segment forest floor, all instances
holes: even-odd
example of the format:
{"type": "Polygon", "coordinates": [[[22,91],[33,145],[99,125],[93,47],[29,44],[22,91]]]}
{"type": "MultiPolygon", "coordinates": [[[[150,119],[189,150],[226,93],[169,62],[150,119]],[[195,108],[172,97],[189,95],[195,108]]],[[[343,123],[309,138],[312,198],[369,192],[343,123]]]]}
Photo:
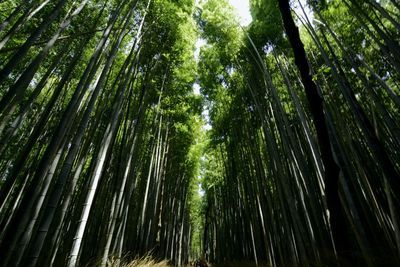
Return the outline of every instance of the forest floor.
{"type": "Polygon", "coordinates": [[[267,265],[259,264],[257,266],[255,262],[243,261],[239,261],[241,262],[228,262],[214,265],[212,264],[209,265],[209,267],[258,267],[268,267],[267,265]]]}
{"type": "MultiPolygon", "coordinates": [[[[172,267],[175,265],[172,265],[167,261],[166,260],[159,262],[156,261],[150,257],[145,257],[137,259],[136,259],[128,263],[121,263],[120,261],[111,259],[108,262],[107,266],[111,266],[111,267],[115,266],[126,267],[172,267]]],[[[243,261],[239,262],[230,262],[218,264],[214,264],[208,263],[208,267],[263,267],[269,267],[266,265],[261,265],[263,264],[256,265],[256,263],[254,262],[243,261]]],[[[185,267],[193,267],[194,263],[190,264],[185,265],[185,267]]],[[[94,264],[90,266],[96,267],[101,265],[99,264],[94,264]]]]}
{"type": "MultiPolygon", "coordinates": [[[[157,262],[149,258],[143,258],[145,259],[136,260],[132,261],[132,262],[119,265],[116,264],[115,266],[120,266],[125,267],[172,267],[175,265],[171,265],[168,261],[157,262]]],[[[230,262],[218,264],[214,264],[208,263],[207,267],[269,267],[266,265],[261,265],[263,264],[256,265],[256,263],[254,262],[240,261],[242,262],[230,262]]],[[[190,264],[188,264],[183,267],[195,267],[194,263],[190,264]]],[[[114,266],[112,263],[111,262],[111,266],[114,266]]]]}

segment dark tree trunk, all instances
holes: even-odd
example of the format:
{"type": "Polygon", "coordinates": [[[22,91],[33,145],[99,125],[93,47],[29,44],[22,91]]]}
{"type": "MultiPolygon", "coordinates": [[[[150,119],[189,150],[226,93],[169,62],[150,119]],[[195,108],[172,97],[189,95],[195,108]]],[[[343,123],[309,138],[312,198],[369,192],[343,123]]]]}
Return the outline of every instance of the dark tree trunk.
{"type": "Polygon", "coordinates": [[[325,169],[325,188],[327,204],[330,214],[329,219],[335,247],[338,259],[338,264],[345,261],[351,261],[350,257],[351,247],[350,241],[348,237],[347,224],[344,213],[344,209],[340,202],[339,191],[339,180],[340,168],[334,160],[333,152],[324,114],[323,99],[319,94],[317,87],[312,78],[304,46],[300,38],[299,30],[296,26],[292,17],[289,2],[288,0],[278,0],[279,8],[281,13],[284,26],[288,39],[292,47],[295,59],[295,63],[299,70],[301,78],[309,104],[310,109],[316,130],[318,142],[321,152],[321,156],[325,169]]]}

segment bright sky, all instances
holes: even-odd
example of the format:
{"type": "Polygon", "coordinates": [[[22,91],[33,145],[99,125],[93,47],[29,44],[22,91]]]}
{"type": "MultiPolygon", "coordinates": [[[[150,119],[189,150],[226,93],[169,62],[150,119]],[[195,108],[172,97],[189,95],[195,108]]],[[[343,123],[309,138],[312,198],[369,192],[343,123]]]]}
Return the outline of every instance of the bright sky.
{"type": "Polygon", "coordinates": [[[252,20],[250,13],[249,0],[229,0],[230,4],[234,7],[235,7],[240,17],[240,24],[243,26],[247,26],[252,20]]]}

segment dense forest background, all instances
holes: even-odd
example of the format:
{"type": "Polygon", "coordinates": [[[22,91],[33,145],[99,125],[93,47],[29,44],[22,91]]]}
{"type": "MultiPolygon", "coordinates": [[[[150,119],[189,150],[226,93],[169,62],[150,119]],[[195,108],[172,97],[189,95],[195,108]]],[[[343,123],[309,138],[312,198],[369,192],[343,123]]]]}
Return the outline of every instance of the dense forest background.
{"type": "Polygon", "coordinates": [[[0,266],[49,266],[120,265],[123,261],[149,254],[157,260],[165,259],[179,267],[200,256],[213,263],[249,261],[268,266],[400,266],[400,2],[396,0],[326,0],[322,1],[250,0],[252,21],[248,26],[240,26],[236,12],[226,0],[193,1],[189,0],[0,0],[0,266]]]}

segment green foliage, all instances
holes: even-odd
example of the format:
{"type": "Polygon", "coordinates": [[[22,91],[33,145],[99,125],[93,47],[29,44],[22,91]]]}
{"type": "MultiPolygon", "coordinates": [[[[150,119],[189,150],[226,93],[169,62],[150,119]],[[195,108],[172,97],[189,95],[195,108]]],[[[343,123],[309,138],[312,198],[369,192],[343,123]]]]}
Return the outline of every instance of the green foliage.
{"type": "MultiPolygon", "coordinates": [[[[272,266],[295,266],[328,265],[332,250],[332,238],[326,207],[326,183],[319,142],[310,109],[299,73],[282,24],[277,0],[250,0],[253,22],[245,28],[239,26],[236,12],[227,0],[157,0],[121,1],[89,0],[60,35],[56,36],[62,21],[84,1],[33,1],[0,0],[0,44],[0,106],[0,251],[3,265],[61,266],[75,257],[80,266],[98,257],[104,266],[112,254],[118,265],[123,254],[140,255],[153,251],[154,257],[182,266],[191,258],[205,255],[212,261],[257,260],[258,266],[267,262],[272,266]],[[62,3],[59,14],[45,26],[23,52],[24,44],[41,25],[45,25],[58,3],[62,3]],[[205,43],[197,60],[194,56],[195,44],[200,37],[205,43]],[[201,95],[193,93],[193,83],[199,83],[201,95]],[[19,63],[7,70],[13,57],[19,63]]],[[[399,113],[400,49],[399,5],[396,1],[310,0],[308,4],[313,11],[308,23],[297,8],[291,14],[299,26],[313,78],[323,99],[324,112],[335,157],[341,168],[340,196],[351,226],[350,234],[360,266],[378,266],[378,261],[368,255],[385,253],[389,261],[398,261],[398,189],[396,183],[400,167],[399,113]]],[[[146,259],[132,264],[154,264],[152,260],[146,259]]]]}
{"type": "Polygon", "coordinates": [[[214,45],[221,55],[221,59],[225,65],[226,64],[234,59],[242,44],[242,32],[238,23],[235,19],[233,7],[225,0],[220,1],[214,0],[209,0],[204,3],[201,8],[202,8],[201,16],[197,24],[201,25],[200,29],[202,34],[202,37],[206,39],[208,43],[214,45]]]}
{"type": "MultiPolygon", "coordinates": [[[[254,0],[250,1],[251,5],[250,8],[253,21],[249,26],[248,33],[250,37],[254,43],[256,47],[262,51],[263,47],[270,44],[277,45],[283,45],[287,42],[283,37],[283,28],[280,22],[281,18],[279,10],[277,6],[277,0],[269,0],[265,1],[261,0],[254,0]]],[[[250,47],[252,45],[247,45],[250,47]]]]}

